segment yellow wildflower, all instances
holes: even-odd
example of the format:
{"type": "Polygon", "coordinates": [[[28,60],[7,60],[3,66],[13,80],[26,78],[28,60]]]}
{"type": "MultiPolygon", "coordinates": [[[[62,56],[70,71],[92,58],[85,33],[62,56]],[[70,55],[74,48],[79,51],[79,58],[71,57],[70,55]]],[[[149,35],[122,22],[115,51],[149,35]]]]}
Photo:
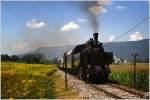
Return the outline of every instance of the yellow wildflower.
{"type": "Polygon", "coordinates": [[[8,98],[11,100],[13,100],[13,97],[8,98]]]}

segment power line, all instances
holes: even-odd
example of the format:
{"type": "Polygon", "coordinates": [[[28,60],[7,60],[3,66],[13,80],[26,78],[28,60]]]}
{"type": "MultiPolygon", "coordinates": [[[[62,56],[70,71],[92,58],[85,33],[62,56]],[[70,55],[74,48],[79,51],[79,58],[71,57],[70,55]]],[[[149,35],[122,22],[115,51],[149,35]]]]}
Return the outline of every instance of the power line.
{"type": "Polygon", "coordinates": [[[135,25],[126,32],[122,34],[117,38],[113,41],[115,41],[119,39],[123,36],[131,31],[142,24],[148,19],[149,19],[149,16],[145,18],[141,21],[135,25]]]}

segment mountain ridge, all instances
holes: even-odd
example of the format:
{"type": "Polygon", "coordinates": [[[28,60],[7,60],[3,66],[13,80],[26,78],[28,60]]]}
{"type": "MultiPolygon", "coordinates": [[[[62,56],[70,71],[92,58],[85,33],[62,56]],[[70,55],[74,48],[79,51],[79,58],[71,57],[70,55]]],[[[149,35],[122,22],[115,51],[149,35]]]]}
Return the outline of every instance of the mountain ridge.
{"type": "MultiPolygon", "coordinates": [[[[121,58],[125,59],[128,58],[126,59],[131,59],[131,55],[130,54],[135,51],[139,51],[140,55],[137,57],[140,59],[149,59],[149,39],[142,39],[144,40],[134,41],[129,41],[115,42],[111,42],[103,43],[104,50],[107,52],[113,52],[113,55],[115,55],[121,58]]],[[[68,51],[72,49],[77,45],[74,44],[72,45],[63,46],[47,47],[42,47],[38,48],[33,51],[25,53],[25,54],[32,53],[40,52],[42,53],[49,59],[57,58],[63,56],[63,52],[66,51],[68,51]]],[[[22,55],[24,55],[23,53],[22,55]]]]}

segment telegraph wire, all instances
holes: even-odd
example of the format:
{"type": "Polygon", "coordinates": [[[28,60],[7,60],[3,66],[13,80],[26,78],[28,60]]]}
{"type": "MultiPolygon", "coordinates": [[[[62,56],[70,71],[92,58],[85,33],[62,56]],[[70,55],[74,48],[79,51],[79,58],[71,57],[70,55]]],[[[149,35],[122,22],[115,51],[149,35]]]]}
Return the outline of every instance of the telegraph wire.
{"type": "Polygon", "coordinates": [[[149,19],[149,16],[145,18],[135,25],[127,31],[119,36],[119,37],[114,40],[115,41],[119,39],[123,36],[127,34],[128,33],[142,24],[147,20],[149,19]]]}

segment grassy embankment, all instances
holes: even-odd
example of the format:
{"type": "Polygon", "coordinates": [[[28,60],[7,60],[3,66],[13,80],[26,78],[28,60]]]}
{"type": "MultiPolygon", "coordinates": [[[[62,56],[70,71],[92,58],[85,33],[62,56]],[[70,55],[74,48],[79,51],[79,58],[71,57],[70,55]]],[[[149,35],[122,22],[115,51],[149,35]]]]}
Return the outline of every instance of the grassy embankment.
{"type": "MultiPolygon", "coordinates": [[[[110,65],[111,71],[111,73],[109,78],[112,80],[114,80],[120,83],[121,84],[131,87],[133,87],[134,83],[134,65],[128,64],[120,64],[116,65],[110,65]]],[[[142,90],[143,91],[149,91],[149,67],[148,63],[138,63],[136,67],[136,89],[142,90]]]]}
{"type": "Polygon", "coordinates": [[[63,78],[61,81],[60,78],[61,77],[58,72],[56,75],[55,70],[56,72],[57,68],[55,65],[51,65],[33,64],[16,63],[12,62],[2,62],[1,73],[1,98],[35,98],[33,99],[40,98],[65,98],[74,96],[76,94],[71,90],[67,90],[71,92],[67,92],[64,87],[64,83],[63,78]]]}

